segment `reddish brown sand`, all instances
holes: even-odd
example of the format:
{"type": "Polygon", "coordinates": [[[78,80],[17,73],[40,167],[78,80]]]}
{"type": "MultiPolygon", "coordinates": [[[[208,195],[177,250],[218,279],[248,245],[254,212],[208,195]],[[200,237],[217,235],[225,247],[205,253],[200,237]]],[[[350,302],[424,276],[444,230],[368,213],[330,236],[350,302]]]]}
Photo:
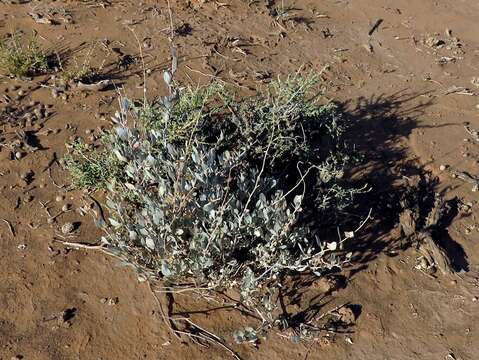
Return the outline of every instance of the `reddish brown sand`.
{"type": "MultiPolygon", "coordinates": [[[[223,310],[192,316],[199,324],[223,336],[244,359],[264,359],[471,360],[479,358],[478,295],[479,228],[474,215],[478,203],[470,186],[439,171],[441,163],[478,175],[478,147],[465,140],[464,121],[479,129],[479,87],[470,81],[479,75],[479,2],[471,0],[321,0],[285,0],[284,4],[293,6],[297,21],[275,22],[263,1],[172,1],[173,21],[179,30],[175,40],[181,58],[177,80],[185,84],[205,83],[215,77],[246,92],[266,74],[276,76],[297,70],[301,65],[323,75],[325,92],[330,100],[347,101],[369,132],[357,134],[359,140],[378,156],[384,169],[409,160],[438,176],[447,197],[472,203],[473,215],[458,217],[448,226],[447,233],[467,254],[468,271],[451,276],[431,277],[415,269],[416,253],[411,249],[389,256],[387,241],[395,236],[381,235],[387,249],[373,256],[348,281],[346,287],[333,293],[325,311],[348,301],[362,308],[349,336],[339,336],[333,341],[294,344],[272,332],[256,349],[248,345],[235,346],[230,331],[249,322],[235,311],[223,310]],[[472,96],[463,92],[446,94],[454,86],[470,89],[472,96]],[[368,35],[379,18],[382,22],[368,35]]],[[[17,84],[25,93],[19,104],[27,106],[32,100],[51,105],[52,116],[24,129],[35,132],[41,149],[26,154],[19,160],[11,160],[9,147],[0,148],[0,219],[0,255],[0,359],[227,359],[229,354],[217,346],[202,347],[170,335],[161,318],[148,284],[139,282],[134,271],[95,251],[69,250],[51,241],[59,226],[68,221],[81,221],[76,241],[95,243],[100,235],[89,216],[81,217],[74,211],[60,215],[54,225],[47,224],[47,213],[39,202],[47,202],[52,214],[57,214],[65,203],[82,206],[82,192],[64,192],[57,185],[69,184],[68,174],[53,164],[50,177],[45,169],[55,153],[59,158],[66,152],[65,143],[76,132],[65,128],[67,123],[76,128],[77,135],[87,138],[86,130],[109,125],[99,114],[111,115],[117,107],[115,90],[86,93],[70,91],[66,100],[52,97],[50,89],[37,86],[49,77],[40,76],[30,82],[0,77],[0,92],[14,98],[17,84]],[[34,171],[32,182],[27,185],[19,177],[28,170],[34,171]],[[73,315],[65,322],[58,315],[67,310],[73,315]],[[62,193],[66,200],[54,201],[62,193]],[[47,134],[48,129],[61,131],[47,134]]],[[[37,1],[21,4],[0,1],[0,34],[14,30],[37,31],[42,45],[74,64],[75,57],[80,63],[91,48],[91,65],[104,64],[104,70],[130,97],[141,96],[143,84],[141,61],[120,70],[117,65],[125,54],[138,58],[138,38],[143,47],[145,66],[152,71],[147,78],[148,97],[164,92],[161,70],[168,66],[168,31],[170,22],[165,1],[112,1],[112,6],[93,6],[107,1],[37,1]],[[52,25],[36,23],[27,13],[45,11],[48,7],[68,9],[74,22],[52,25]]],[[[11,143],[20,121],[0,127],[1,145],[11,143]]],[[[180,300],[184,309],[204,309],[213,305],[183,295],[180,300]]]]}

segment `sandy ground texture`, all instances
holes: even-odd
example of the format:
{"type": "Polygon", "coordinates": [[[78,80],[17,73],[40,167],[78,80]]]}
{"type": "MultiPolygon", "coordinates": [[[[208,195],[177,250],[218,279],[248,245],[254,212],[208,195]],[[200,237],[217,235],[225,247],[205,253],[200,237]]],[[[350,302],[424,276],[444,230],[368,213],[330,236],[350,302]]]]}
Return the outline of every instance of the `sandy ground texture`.
{"type": "MultiPolygon", "coordinates": [[[[375,233],[372,245],[365,248],[360,266],[345,271],[347,282],[330,293],[321,312],[349,302],[353,310],[350,332],[310,343],[294,344],[273,332],[256,348],[248,345],[235,345],[230,333],[239,325],[247,325],[249,320],[230,308],[208,311],[214,305],[186,295],[178,296],[178,311],[195,310],[201,313],[191,315],[199,324],[222,336],[244,359],[467,360],[479,359],[479,225],[474,215],[478,207],[473,185],[439,169],[441,165],[474,175],[479,173],[479,148],[464,126],[479,127],[479,2],[471,0],[284,0],[291,9],[284,14],[273,11],[282,1],[175,1],[171,4],[180,62],[177,81],[193,85],[217,79],[246,92],[278,75],[291,73],[301,67],[320,73],[327,98],[342,102],[358,123],[357,140],[370,157],[385,182],[398,175],[405,164],[415,164],[439,178],[438,190],[467,209],[455,215],[441,235],[455,252],[457,274],[433,277],[416,268],[417,253],[413,249],[396,251],[397,233],[375,233]]],[[[17,109],[12,118],[1,117],[0,145],[0,359],[228,359],[230,354],[218,346],[203,347],[171,335],[160,316],[158,305],[147,283],[138,281],[137,275],[115,259],[91,250],[71,250],[52,241],[65,222],[79,222],[73,241],[95,243],[100,235],[91,218],[76,211],[61,211],[67,203],[75,210],[94,200],[80,191],[67,191],[71,180],[56,162],[66,151],[65,144],[75,135],[93,141],[102,129],[111,126],[109,119],[117,107],[117,87],[131,97],[141,96],[144,87],[139,45],[145,62],[147,96],[164,93],[161,70],[168,66],[170,17],[165,1],[0,1],[0,35],[15,31],[36,32],[43,47],[57,54],[65,68],[87,60],[116,85],[100,91],[63,90],[52,87],[51,74],[24,80],[0,77],[0,111],[8,105],[17,109]],[[12,161],[12,148],[27,135],[30,146],[12,161]],[[41,116],[35,120],[25,115],[37,111],[41,116]],[[59,215],[53,223],[46,221],[50,215],[59,215]],[[38,15],[54,20],[40,22],[38,15]]],[[[326,290],[321,282],[311,287],[320,295],[326,290]]],[[[98,201],[103,197],[100,193],[90,195],[98,201]]]]}

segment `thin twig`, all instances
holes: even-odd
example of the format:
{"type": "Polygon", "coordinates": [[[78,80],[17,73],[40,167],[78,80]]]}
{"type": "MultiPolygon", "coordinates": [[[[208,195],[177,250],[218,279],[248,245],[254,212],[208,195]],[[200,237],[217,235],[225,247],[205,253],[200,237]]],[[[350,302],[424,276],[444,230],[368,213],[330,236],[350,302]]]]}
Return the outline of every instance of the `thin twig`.
{"type": "Polygon", "coordinates": [[[274,134],[274,131],[273,131],[265,153],[263,159],[262,166],[256,178],[255,185],[248,198],[243,211],[238,221],[238,224],[241,225],[244,215],[248,209],[248,206],[251,201],[253,196],[257,189],[258,189],[260,180],[265,168],[267,156],[272,143],[272,139],[274,134]]]}
{"type": "Polygon", "coordinates": [[[341,235],[339,227],[337,227],[337,230],[339,241],[338,243],[341,244],[347,240],[353,238],[356,233],[357,232],[368,222],[371,217],[372,212],[372,208],[370,208],[370,209],[367,216],[360,224],[356,229],[352,231],[352,235],[354,236],[349,236],[346,234],[345,238],[342,238],[341,235]]]}
{"type": "Polygon", "coordinates": [[[233,350],[224,343],[221,338],[220,338],[216,335],[206,330],[188,319],[184,319],[182,320],[186,322],[193,326],[199,330],[203,333],[207,335],[208,336],[203,336],[204,340],[210,341],[210,342],[218,345],[229,352],[236,360],[242,360],[240,356],[233,350]]]}
{"type": "Polygon", "coordinates": [[[465,172],[458,171],[456,170],[450,169],[449,173],[450,172],[452,176],[460,179],[472,185],[473,185],[472,191],[475,192],[479,190],[479,179],[476,178],[465,172]]]}
{"type": "Polygon", "coordinates": [[[370,218],[372,213],[372,208],[370,208],[370,209],[367,216],[361,223],[354,231],[355,232],[359,231],[367,222],[370,218]]]}
{"type": "Polygon", "coordinates": [[[467,133],[468,133],[473,137],[474,141],[479,142],[479,134],[477,130],[474,130],[470,128],[470,127],[466,125],[464,127],[467,133]]]}
{"type": "Polygon", "coordinates": [[[138,47],[139,49],[140,57],[142,62],[143,82],[143,97],[144,97],[143,101],[143,105],[147,107],[147,96],[146,77],[146,69],[143,52],[141,43],[134,29],[130,28],[129,29],[133,34],[137,42],[138,47]]]}
{"type": "Polygon", "coordinates": [[[173,42],[174,36],[175,34],[173,20],[172,12],[170,2],[170,0],[167,0],[167,5],[169,14],[170,26],[170,32],[171,30],[170,38],[170,42],[173,42]]]}
{"type": "Polygon", "coordinates": [[[171,333],[180,339],[179,333],[193,338],[198,338],[211,343],[218,345],[227,351],[237,360],[242,360],[240,356],[233,350],[223,342],[221,338],[207,330],[196,324],[187,318],[174,318],[167,316],[160,301],[156,295],[152,288],[150,283],[148,282],[149,288],[158,305],[163,319],[165,323],[168,327],[171,333]],[[201,332],[200,334],[196,334],[189,332],[180,330],[174,328],[174,321],[183,321],[187,323],[195,328],[201,332]]]}
{"type": "Polygon", "coordinates": [[[323,313],[314,320],[317,321],[318,321],[322,319],[326,316],[331,314],[344,307],[350,303],[344,303],[340,305],[339,305],[328,311],[324,313],[323,313]]]}
{"type": "MultiPolygon", "coordinates": [[[[313,168],[318,168],[315,166],[310,166],[304,174],[305,175],[301,175],[299,180],[295,185],[294,187],[293,187],[286,193],[272,204],[274,206],[276,205],[283,200],[290,194],[299,186],[304,183],[304,180],[309,173],[313,168]]],[[[297,168],[300,163],[298,161],[297,168]]]]}
{"type": "Polygon", "coordinates": [[[44,203],[41,201],[39,201],[39,205],[40,204],[42,208],[44,208],[49,218],[53,217],[52,216],[52,215],[48,207],[47,206],[50,201],[48,201],[44,203]]]}
{"type": "Polygon", "coordinates": [[[155,290],[154,292],[159,293],[179,294],[181,293],[193,291],[206,291],[213,290],[213,288],[211,287],[201,288],[193,287],[178,289],[173,288],[175,287],[164,287],[159,290],[155,290]]]}
{"type": "Polygon", "coordinates": [[[371,36],[379,27],[383,21],[383,19],[378,19],[371,28],[368,33],[369,36],[371,36]]]}
{"type": "Polygon", "coordinates": [[[48,220],[51,221],[55,220],[57,218],[65,213],[72,211],[74,209],[70,209],[66,210],[62,210],[58,213],[56,215],[50,216],[48,220]]]}
{"type": "Polygon", "coordinates": [[[3,218],[1,220],[6,223],[10,232],[13,238],[14,236],[15,238],[15,233],[13,225],[7,220],[3,218]]]}
{"type": "Polygon", "coordinates": [[[58,188],[62,189],[65,188],[65,185],[58,185],[53,178],[51,174],[51,167],[49,167],[47,172],[50,179],[54,185],[55,186],[58,188]]]}
{"type": "Polygon", "coordinates": [[[173,328],[173,320],[169,317],[166,314],[163,308],[163,306],[159,298],[158,298],[153,290],[149,281],[147,281],[149,289],[157,303],[163,320],[169,329],[171,333],[179,339],[180,339],[180,337],[177,332],[178,330],[173,328]]]}
{"type": "Polygon", "coordinates": [[[216,80],[217,79],[221,81],[223,81],[217,77],[218,76],[212,74],[208,74],[192,68],[189,65],[185,64],[184,66],[189,70],[193,72],[199,73],[200,74],[206,77],[210,77],[216,80]]]}
{"type": "Polygon", "coordinates": [[[84,243],[78,243],[65,241],[57,239],[54,238],[53,240],[66,246],[72,247],[78,249],[98,250],[100,250],[104,252],[107,252],[105,246],[101,245],[95,245],[84,243]]]}

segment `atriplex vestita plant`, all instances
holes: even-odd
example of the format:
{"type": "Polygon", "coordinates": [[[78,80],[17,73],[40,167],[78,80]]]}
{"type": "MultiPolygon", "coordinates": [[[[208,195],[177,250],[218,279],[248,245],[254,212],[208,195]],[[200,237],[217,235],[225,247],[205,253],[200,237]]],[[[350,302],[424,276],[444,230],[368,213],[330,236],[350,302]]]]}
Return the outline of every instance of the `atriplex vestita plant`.
{"type": "Polygon", "coordinates": [[[66,162],[78,185],[92,188],[105,186],[108,194],[109,224],[101,224],[107,233],[102,239],[105,249],[126,260],[152,281],[163,279],[163,291],[223,291],[229,289],[237,291],[241,303],[250,308],[263,320],[257,329],[246,329],[236,334],[237,341],[250,341],[262,332],[272,327],[301,329],[300,337],[307,337],[311,332],[320,330],[312,325],[297,324],[282,315],[277,293],[286,287],[288,278],[302,274],[313,274],[318,277],[348,262],[351,256],[342,250],[343,242],[355,236],[353,231],[333,241],[348,209],[355,206],[355,194],[362,191],[353,186],[346,174],[354,159],[353,148],[344,142],[343,135],[347,128],[345,120],[333,104],[319,105],[313,91],[317,78],[296,75],[274,82],[253,97],[238,100],[223,87],[216,83],[194,89],[179,89],[172,80],[172,73],[166,71],[164,78],[170,94],[151,102],[136,103],[126,98],[120,100],[120,109],[114,117],[115,127],[105,135],[103,149],[86,151],[77,144],[66,162]]]}

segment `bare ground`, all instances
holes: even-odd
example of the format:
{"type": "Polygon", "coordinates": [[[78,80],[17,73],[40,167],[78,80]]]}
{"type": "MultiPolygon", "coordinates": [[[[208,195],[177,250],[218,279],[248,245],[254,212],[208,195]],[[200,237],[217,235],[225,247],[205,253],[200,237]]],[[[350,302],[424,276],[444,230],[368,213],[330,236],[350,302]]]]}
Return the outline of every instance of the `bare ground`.
{"type": "MultiPolygon", "coordinates": [[[[395,251],[398,233],[377,233],[363,249],[361,266],[346,271],[346,286],[329,295],[324,311],[346,302],[355,305],[356,317],[350,333],[315,343],[294,344],[274,333],[256,347],[231,345],[244,359],[476,359],[479,352],[478,284],[479,236],[475,212],[478,206],[470,185],[439,170],[441,164],[474,174],[478,173],[477,148],[464,128],[464,122],[479,128],[479,85],[472,80],[479,75],[479,3],[466,0],[433,0],[287,1],[294,9],[278,19],[264,1],[190,1],[171,2],[180,59],[178,81],[193,85],[216,79],[248,92],[267,79],[302,68],[322,74],[326,96],[343,103],[357,123],[357,140],[376,166],[378,183],[400,177],[402,167],[414,164],[440,178],[438,187],[447,198],[470,204],[473,213],[456,215],[442,235],[455,254],[455,267],[464,269],[453,275],[433,277],[415,269],[417,254],[414,250],[395,251]]],[[[48,224],[46,206],[56,215],[67,202],[76,208],[84,205],[84,193],[65,190],[71,179],[52,159],[65,153],[65,144],[74,134],[87,138],[108,124],[117,104],[115,88],[99,92],[68,91],[65,98],[53,97],[45,76],[28,81],[0,78],[0,91],[28,113],[31,101],[49,105],[49,117],[29,123],[17,119],[2,122],[0,161],[0,239],[0,359],[184,359],[225,359],[230,355],[218,346],[203,347],[173,337],[164,325],[148,284],[139,282],[135,273],[114,259],[92,251],[66,249],[52,240],[64,222],[80,221],[76,241],[95,243],[99,235],[89,216],[80,217],[76,210],[59,215],[55,224],[48,224]],[[39,150],[25,152],[20,160],[11,160],[11,146],[21,128],[33,137],[39,150]],[[25,182],[20,175],[32,170],[32,181],[25,182]],[[19,89],[24,93],[15,101],[19,89]]],[[[147,70],[147,97],[163,92],[161,70],[169,65],[169,14],[164,1],[64,1],[48,1],[14,4],[3,0],[0,4],[0,33],[5,34],[14,30],[37,31],[43,46],[58,53],[65,66],[90,54],[92,65],[103,66],[103,74],[130,96],[141,96],[144,84],[138,47],[140,42],[147,70]],[[28,12],[43,12],[56,7],[58,25],[37,24],[28,12]],[[72,15],[67,20],[62,8],[72,15]]],[[[200,324],[223,336],[232,345],[231,332],[238,324],[248,325],[248,320],[229,308],[192,315],[200,324]]],[[[186,295],[180,299],[181,309],[200,310],[213,306],[186,295]]]]}

